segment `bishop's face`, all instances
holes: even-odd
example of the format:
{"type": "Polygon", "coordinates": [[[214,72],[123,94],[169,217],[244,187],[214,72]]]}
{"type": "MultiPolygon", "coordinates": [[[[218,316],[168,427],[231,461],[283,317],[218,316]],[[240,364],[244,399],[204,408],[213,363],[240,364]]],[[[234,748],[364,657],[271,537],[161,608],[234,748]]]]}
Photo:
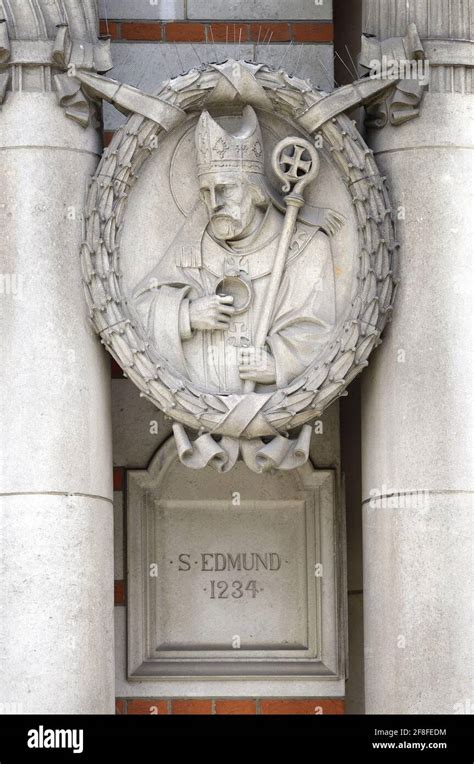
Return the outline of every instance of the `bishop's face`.
{"type": "Polygon", "coordinates": [[[207,209],[212,233],[215,238],[222,241],[238,239],[245,235],[251,227],[256,213],[256,207],[254,195],[251,188],[251,183],[244,173],[238,172],[234,173],[209,173],[200,178],[200,189],[201,197],[207,209]]]}

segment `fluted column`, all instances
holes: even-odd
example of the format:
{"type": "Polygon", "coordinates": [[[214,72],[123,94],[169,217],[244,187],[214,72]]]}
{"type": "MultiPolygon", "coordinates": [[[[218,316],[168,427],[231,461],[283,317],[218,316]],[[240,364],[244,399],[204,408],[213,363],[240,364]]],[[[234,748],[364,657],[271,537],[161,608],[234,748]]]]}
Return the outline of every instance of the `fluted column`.
{"type": "Polygon", "coordinates": [[[80,273],[81,214],[88,180],[94,171],[101,149],[93,105],[86,102],[65,73],[69,60],[79,66],[97,70],[96,60],[107,60],[107,46],[97,39],[97,5],[95,0],[65,0],[54,4],[46,0],[11,0],[3,6],[7,17],[0,25],[0,210],[2,214],[0,306],[1,316],[0,521],[0,704],[3,712],[46,713],[114,713],[112,473],[108,361],[89,324],[80,273]]]}
{"type": "Polygon", "coordinates": [[[400,252],[397,269],[400,282],[392,323],[364,376],[362,408],[366,697],[368,713],[468,713],[472,686],[472,462],[473,409],[472,404],[472,156],[472,50],[469,25],[473,10],[469,0],[365,0],[365,31],[381,39],[405,35],[407,24],[414,22],[431,65],[429,90],[424,97],[419,117],[403,125],[370,131],[367,140],[389,182],[396,211],[400,252]]]}

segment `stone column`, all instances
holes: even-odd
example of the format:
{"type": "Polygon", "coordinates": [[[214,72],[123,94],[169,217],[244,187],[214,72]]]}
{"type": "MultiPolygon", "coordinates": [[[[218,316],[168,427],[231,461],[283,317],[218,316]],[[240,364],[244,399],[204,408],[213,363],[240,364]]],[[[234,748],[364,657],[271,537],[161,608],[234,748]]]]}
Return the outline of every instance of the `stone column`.
{"type": "Polygon", "coordinates": [[[4,6],[7,20],[0,24],[0,136],[0,211],[2,218],[0,283],[1,349],[0,577],[0,713],[114,713],[112,470],[108,359],[89,324],[80,273],[81,217],[87,183],[95,168],[101,149],[97,123],[91,124],[88,105],[63,72],[63,109],[59,104],[57,74],[66,69],[70,54],[79,66],[96,70],[95,59],[107,59],[107,44],[97,39],[97,8],[94,0],[65,0],[60,4],[45,0],[12,0],[4,6]]]}
{"type": "Polygon", "coordinates": [[[363,378],[362,414],[366,676],[367,713],[467,713],[470,709],[472,660],[472,509],[469,480],[472,451],[472,277],[469,273],[472,261],[472,57],[469,26],[471,2],[436,0],[365,0],[365,31],[382,39],[405,35],[407,24],[414,21],[431,65],[430,91],[424,96],[419,117],[403,125],[370,131],[367,138],[388,181],[393,201],[398,209],[398,237],[401,244],[397,274],[401,280],[394,311],[394,319],[363,378]]]}

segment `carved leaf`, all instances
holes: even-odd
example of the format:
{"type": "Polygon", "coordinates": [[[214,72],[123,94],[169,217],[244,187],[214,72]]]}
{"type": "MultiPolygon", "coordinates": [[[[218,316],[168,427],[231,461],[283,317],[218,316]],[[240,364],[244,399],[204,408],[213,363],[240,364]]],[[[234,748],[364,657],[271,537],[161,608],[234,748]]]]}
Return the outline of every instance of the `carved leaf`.
{"type": "Polygon", "coordinates": [[[126,193],[130,184],[130,180],[131,170],[130,165],[125,165],[124,167],[120,168],[118,172],[115,174],[113,184],[115,194],[120,196],[122,193],[126,193]]]}
{"type": "Polygon", "coordinates": [[[94,251],[97,243],[100,238],[100,219],[98,211],[93,211],[90,216],[88,223],[87,234],[87,243],[91,251],[94,251]]]}
{"type": "Polygon", "coordinates": [[[103,243],[99,243],[96,250],[95,255],[95,268],[98,274],[102,278],[106,278],[108,275],[110,269],[109,258],[107,249],[103,243]]]}
{"type": "Polygon", "coordinates": [[[352,322],[344,327],[341,339],[341,349],[343,350],[350,349],[354,350],[358,341],[360,332],[359,326],[356,321],[352,321],[352,322]]]}
{"type": "Polygon", "coordinates": [[[135,152],[138,142],[137,135],[132,135],[126,137],[120,146],[117,153],[118,165],[123,166],[129,164],[135,152]]]}
{"type": "Polygon", "coordinates": [[[176,402],[180,404],[188,411],[193,414],[200,415],[208,408],[201,405],[199,405],[199,400],[194,397],[195,396],[188,395],[184,392],[177,392],[175,396],[176,402]]]}
{"type": "Polygon", "coordinates": [[[108,284],[111,296],[115,300],[120,300],[121,298],[120,286],[119,285],[116,273],[112,270],[109,274],[108,279],[108,284]]]}
{"type": "Polygon", "coordinates": [[[85,214],[88,219],[95,210],[96,210],[97,206],[97,200],[98,184],[96,179],[94,178],[91,182],[89,190],[85,207],[85,214]]]}
{"type": "Polygon", "coordinates": [[[393,281],[391,271],[385,278],[382,286],[382,290],[380,296],[380,310],[383,314],[390,305],[392,300],[393,286],[393,281]]]}
{"type": "Polygon", "coordinates": [[[227,413],[229,409],[225,404],[225,403],[221,401],[219,397],[214,395],[208,394],[204,394],[201,396],[207,407],[214,408],[219,411],[223,413],[227,413]]]}
{"type": "Polygon", "coordinates": [[[102,310],[105,309],[107,302],[107,296],[103,285],[101,280],[96,276],[91,279],[90,292],[95,306],[102,310]]]}
{"type": "Polygon", "coordinates": [[[345,383],[346,387],[359,375],[368,364],[368,361],[364,361],[359,364],[355,365],[348,373],[345,378],[345,383]]]}
{"type": "Polygon", "coordinates": [[[361,319],[362,329],[365,332],[367,332],[367,328],[376,327],[378,318],[379,312],[378,298],[374,298],[367,308],[364,312],[361,319]]]}
{"type": "Polygon", "coordinates": [[[372,350],[378,337],[378,333],[375,332],[365,338],[359,346],[356,352],[355,356],[355,360],[357,365],[361,364],[366,361],[372,350]]]}
{"type": "Polygon", "coordinates": [[[103,233],[103,237],[105,245],[110,255],[112,253],[115,247],[116,220],[114,214],[110,214],[108,218],[104,227],[103,233]]]}
{"type": "Polygon", "coordinates": [[[109,179],[113,178],[116,170],[117,164],[117,156],[115,152],[109,152],[106,156],[105,160],[101,165],[100,170],[100,174],[99,178],[105,179],[109,179]]]}
{"type": "Polygon", "coordinates": [[[156,123],[151,120],[146,120],[144,124],[140,129],[137,134],[137,141],[139,147],[145,147],[149,145],[153,137],[155,137],[159,131],[159,127],[156,123]]]}
{"type": "Polygon", "coordinates": [[[376,295],[377,285],[375,275],[373,271],[369,271],[363,285],[362,294],[362,302],[368,303],[372,301],[376,295]]]}
{"type": "Polygon", "coordinates": [[[90,248],[86,242],[81,245],[80,256],[81,268],[84,282],[87,284],[91,284],[91,274],[93,270],[93,267],[90,248]]]}
{"type": "Polygon", "coordinates": [[[328,376],[329,372],[329,366],[323,365],[317,367],[308,374],[307,385],[308,389],[315,391],[321,386],[328,376]]]}
{"type": "Polygon", "coordinates": [[[291,413],[295,413],[306,407],[311,403],[314,398],[314,393],[311,389],[311,391],[303,391],[298,393],[294,393],[290,396],[288,398],[287,408],[293,412],[291,413]]]}
{"type": "Polygon", "coordinates": [[[353,364],[355,354],[353,350],[349,350],[344,353],[332,366],[330,372],[329,380],[341,380],[345,375],[353,364]]]}
{"type": "Polygon", "coordinates": [[[322,412],[326,406],[336,398],[338,397],[339,393],[343,390],[345,385],[344,381],[334,381],[326,386],[318,393],[314,399],[314,405],[319,407],[322,412]]]}

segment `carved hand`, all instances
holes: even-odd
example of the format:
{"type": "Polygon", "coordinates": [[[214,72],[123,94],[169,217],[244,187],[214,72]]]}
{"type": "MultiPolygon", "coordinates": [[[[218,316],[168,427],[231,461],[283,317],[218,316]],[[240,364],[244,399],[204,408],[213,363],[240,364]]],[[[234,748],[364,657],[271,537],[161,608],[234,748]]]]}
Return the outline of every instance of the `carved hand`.
{"type": "Polygon", "coordinates": [[[229,328],[230,319],[235,310],[232,306],[233,296],[209,295],[190,302],[190,323],[192,329],[203,330],[224,330],[229,328]]]}
{"type": "Polygon", "coordinates": [[[239,374],[241,379],[266,384],[273,384],[276,380],[276,369],[275,360],[273,356],[263,348],[251,347],[247,347],[240,350],[240,357],[239,374]]]}

